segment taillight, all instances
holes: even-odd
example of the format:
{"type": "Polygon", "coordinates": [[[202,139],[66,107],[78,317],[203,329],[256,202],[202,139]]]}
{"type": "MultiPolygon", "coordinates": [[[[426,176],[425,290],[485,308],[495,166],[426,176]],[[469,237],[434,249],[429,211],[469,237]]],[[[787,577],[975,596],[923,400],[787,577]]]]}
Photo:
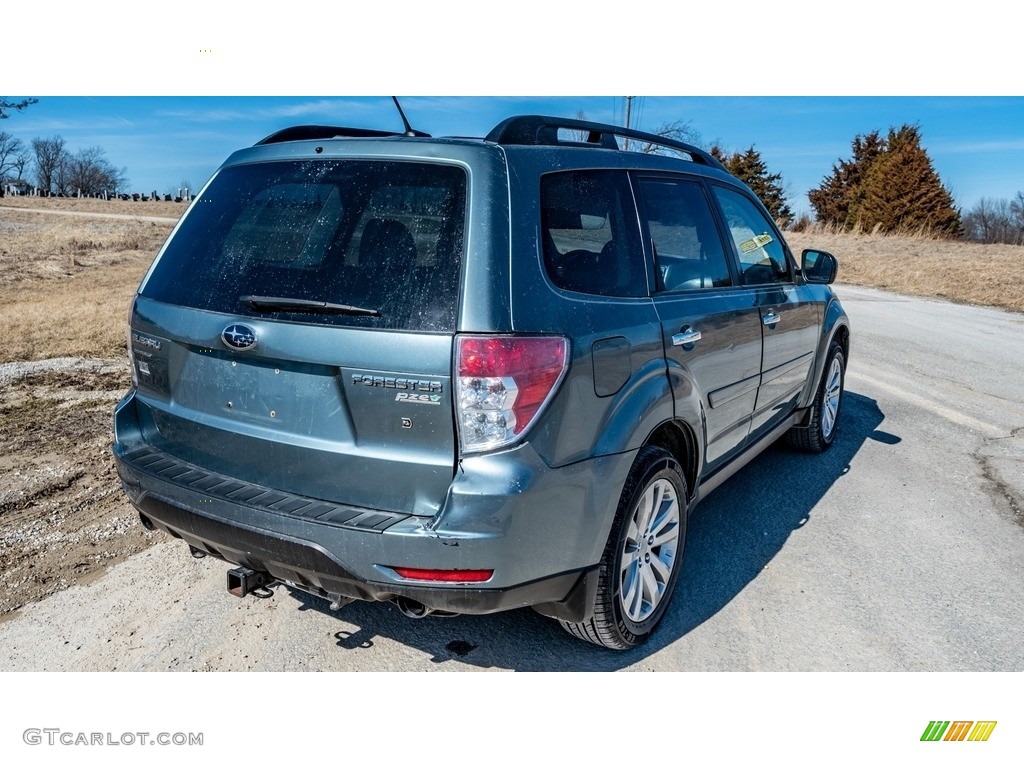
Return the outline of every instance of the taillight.
{"type": "Polygon", "coordinates": [[[457,371],[456,400],[461,449],[465,452],[489,450],[510,444],[527,430],[556,389],[568,367],[568,341],[562,337],[459,336],[457,346],[457,371]]]}

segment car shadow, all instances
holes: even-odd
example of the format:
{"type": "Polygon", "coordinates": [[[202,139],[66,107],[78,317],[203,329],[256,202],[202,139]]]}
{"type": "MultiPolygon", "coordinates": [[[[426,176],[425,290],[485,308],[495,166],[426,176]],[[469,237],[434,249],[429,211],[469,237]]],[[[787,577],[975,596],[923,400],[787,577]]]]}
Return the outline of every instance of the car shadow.
{"type": "MultiPolygon", "coordinates": [[[[632,651],[614,652],[573,639],[554,622],[527,608],[488,616],[430,617],[419,620],[405,618],[394,605],[356,602],[343,607],[339,616],[359,630],[337,632],[334,637],[340,653],[371,648],[378,636],[430,653],[430,661],[440,664],[457,661],[485,668],[499,668],[523,671],[610,671],[631,665],[668,646],[715,615],[734,599],[782,549],[791,534],[808,523],[817,504],[836,481],[851,471],[851,461],[868,439],[895,445],[901,438],[878,430],[885,417],[875,400],[848,390],[844,395],[841,428],[830,451],[816,456],[791,450],[781,442],[771,447],[699,504],[690,517],[683,570],[665,620],[648,643],[632,651]]],[[[330,613],[326,600],[287,587],[299,604],[298,609],[330,613]]]]}
{"type": "Polygon", "coordinates": [[[654,653],[711,618],[745,588],[784,547],[791,534],[808,524],[815,508],[829,489],[851,471],[852,459],[868,440],[895,446],[901,438],[878,429],[885,417],[875,400],[847,390],[843,402],[842,427],[831,450],[821,454],[809,454],[791,449],[782,441],[771,447],[715,492],[709,495],[693,512],[688,533],[685,565],[666,618],[645,652],[654,653]]]}

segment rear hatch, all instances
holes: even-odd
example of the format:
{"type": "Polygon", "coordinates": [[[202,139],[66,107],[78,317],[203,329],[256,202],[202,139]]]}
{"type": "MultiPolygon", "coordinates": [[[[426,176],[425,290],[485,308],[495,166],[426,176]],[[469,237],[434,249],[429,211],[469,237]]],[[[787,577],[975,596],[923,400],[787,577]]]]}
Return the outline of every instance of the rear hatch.
{"type": "Polygon", "coordinates": [[[180,224],[143,283],[133,311],[131,335],[140,419],[146,443],[185,461],[249,483],[342,504],[416,514],[433,514],[442,504],[453,475],[456,457],[451,372],[466,214],[466,172],[457,165],[429,162],[320,159],[256,162],[222,168],[180,224]]]}

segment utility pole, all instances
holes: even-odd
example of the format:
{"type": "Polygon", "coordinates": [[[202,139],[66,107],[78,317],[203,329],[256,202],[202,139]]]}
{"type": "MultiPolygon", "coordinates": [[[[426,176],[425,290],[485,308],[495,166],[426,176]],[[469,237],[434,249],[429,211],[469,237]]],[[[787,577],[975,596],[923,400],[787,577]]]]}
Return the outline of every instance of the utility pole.
{"type": "MultiPolygon", "coordinates": [[[[624,126],[626,129],[630,129],[631,117],[631,106],[634,96],[625,96],[625,121],[624,126]]],[[[628,151],[629,147],[629,141],[628,137],[624,137],[624,149],[628,151]]]]}

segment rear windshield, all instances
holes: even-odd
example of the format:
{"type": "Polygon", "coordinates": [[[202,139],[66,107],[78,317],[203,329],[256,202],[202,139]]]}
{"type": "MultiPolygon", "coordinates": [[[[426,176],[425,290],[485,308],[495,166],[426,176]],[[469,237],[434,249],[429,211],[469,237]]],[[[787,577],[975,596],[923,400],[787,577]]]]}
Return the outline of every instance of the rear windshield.
{"type": "Polygon", "coordinates": [[[228,167],[220,171],[201,199],[197,200],[162,255],[142,291],[143,296],[168,303],[231,314],[269,317],[321,324],[422,331],[451,331],[455,328],[465,215],[466,174],[456,166],[407,162],[317,160],[301,162],[271,162],[228,167]],[[380,314],[299,313],[266,305],[255,309],[240,299],[254,296],[344,304],[380,314]]]}

